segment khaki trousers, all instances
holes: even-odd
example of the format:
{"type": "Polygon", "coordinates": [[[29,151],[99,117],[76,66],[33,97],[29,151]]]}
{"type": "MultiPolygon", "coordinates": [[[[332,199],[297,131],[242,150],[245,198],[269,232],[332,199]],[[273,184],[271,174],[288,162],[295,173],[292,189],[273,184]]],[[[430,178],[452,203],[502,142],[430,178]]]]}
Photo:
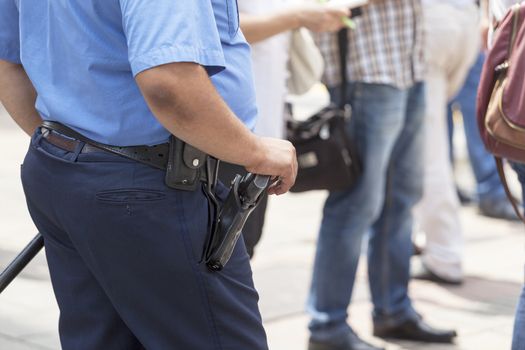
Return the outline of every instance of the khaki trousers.
{"type": "Polygon", "coordinates": [[[424,12],[426,43],[426,54],[428,66],[426,77],[427,88],[426,95],[427,104],[425,116],[424,189],[423,199],[415,209],[415,218],[420,228],[426,235],[426,247],[423,257],[423,264],[443,278],[462,279],[462,260],[463,242],[459,214],[459,204],[453,179],[453,171],[449,156],[448,132],[446,118],[447,103],[461,88],[471,65],[475,62],[480,46],[479,18],[478,9],[475,5],[462,7],[454,6],[444,2],[424,6],[424,12]]]}

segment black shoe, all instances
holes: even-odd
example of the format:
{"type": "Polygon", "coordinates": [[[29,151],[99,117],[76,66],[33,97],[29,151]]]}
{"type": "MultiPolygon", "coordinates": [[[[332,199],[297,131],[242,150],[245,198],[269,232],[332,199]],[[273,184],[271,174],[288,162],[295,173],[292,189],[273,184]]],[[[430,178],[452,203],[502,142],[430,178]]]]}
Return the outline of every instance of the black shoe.
{"type": "Polygon", "coordinates": [[[516,213],[515,213],[514,209],[509,201],[506,196],[500,196],[502,197],[483,199],[480,200],[478,206],[480,214],[489,217],[508,220],[515,221],[520,220],[516,213]]]}
{"type": "Polygon", "coordinates": [[[372,345],[364,341],[358,337],[355,333],[351,331],[347,336],[343,343],[337,344],[333,344],[316,342],[310,339],[308,346],[308,350],[384,350],[384,348],[380,348],[372,345]]]}
{"type": "Polygon", "coordinates": [[[459,188],[460,187],[456,187],[456,189],[457,195],[461,205],[467,205],[473,203],[475,200],[475,198],[470,194],[464,190],[459,188]]]}
{"type": "Polygon", "coordinates": [[[382,338],[387,338],[407,340],[418,341],[432,343],[452,343],[457,334],[455,330],[439,330],[431,327],[421,319],[415,320],[408,320],[398,326],[392,327],[382,327],[374,325],[374,336],[382,338]]]}
{"type": "Polygon", "coordinates": [[[424,252],[424,248],[421,246],[417,244],[413,240],[412,244],[413,248],[413,256],[419,256],[423,254],[424,252]]]}
{"type": "Polygon", "coordinates": [[[463,283],[463,279],[453,279],[447,278],[440,276],[429,269],[425,265],[421,264],[420,271],[413,273],[411,277],[415,279],[431,281],[440,284],[453,285],[457,286],[463,283]]]}

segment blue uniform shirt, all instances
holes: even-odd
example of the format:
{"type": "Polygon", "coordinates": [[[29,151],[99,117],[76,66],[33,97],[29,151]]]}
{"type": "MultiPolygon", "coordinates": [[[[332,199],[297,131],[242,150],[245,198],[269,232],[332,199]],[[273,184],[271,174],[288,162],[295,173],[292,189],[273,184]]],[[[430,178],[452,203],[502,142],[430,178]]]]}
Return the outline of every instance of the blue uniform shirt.
{"type": "Polygon", "coordinates": [[[240,31],[236,0],[19,0],[0,0],[0,59],[22,63],[38,94],[36,108],[44,119],[59,121],[100,142],[116,145],[156,144],[167,141],[169,133],[160,125],[147,106],[134,79],[135,75],[149,68],[172,62],[195,62],[206,68],[214,85],[233,111],[249,128],[253,127],[257,113],[251,71],[249,47],[240,31]]]}

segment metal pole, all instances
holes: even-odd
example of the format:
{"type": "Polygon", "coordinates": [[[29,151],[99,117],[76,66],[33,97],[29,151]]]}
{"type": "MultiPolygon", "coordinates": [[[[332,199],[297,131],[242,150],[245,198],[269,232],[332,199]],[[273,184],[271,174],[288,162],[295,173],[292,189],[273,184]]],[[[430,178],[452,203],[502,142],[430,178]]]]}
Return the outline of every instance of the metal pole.
{"type": "Polygon", "coordinates": [[[41,234],[39,232],[33,239],[18,255],[7,267],[0,275],[0,293],[4,292],[3,291],[20,273],[26,266],[38,253],[44,246],[44,240],[41,234]]]}

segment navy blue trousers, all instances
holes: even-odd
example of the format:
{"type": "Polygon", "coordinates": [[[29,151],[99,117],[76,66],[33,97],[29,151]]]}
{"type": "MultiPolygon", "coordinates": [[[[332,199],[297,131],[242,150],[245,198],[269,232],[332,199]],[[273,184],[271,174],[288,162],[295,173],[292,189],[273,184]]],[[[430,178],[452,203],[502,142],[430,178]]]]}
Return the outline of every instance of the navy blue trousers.
{"type": "Polygon", "coordinates": [[[47,258],[53,286],[60,310],[59,330],[62,347],[66,350],[132,350],[137,349],[160,350],[178,349],[183,350],[249,350],[268,349],[257,303],[258,297],[253,285],[251,270],[244,243],[240,240],[226,268],[220,272],[211,272],[200,262],[207,234],[208,204],[202,191],[187,192],[170,189],[164,185],[164,172],[106,152],[80,153],[81,144],[76,152],[67,152],[47,142],[37,130],[22,167],[22,180],[29,210],[36,226],[44,237],[47,258]]]}

